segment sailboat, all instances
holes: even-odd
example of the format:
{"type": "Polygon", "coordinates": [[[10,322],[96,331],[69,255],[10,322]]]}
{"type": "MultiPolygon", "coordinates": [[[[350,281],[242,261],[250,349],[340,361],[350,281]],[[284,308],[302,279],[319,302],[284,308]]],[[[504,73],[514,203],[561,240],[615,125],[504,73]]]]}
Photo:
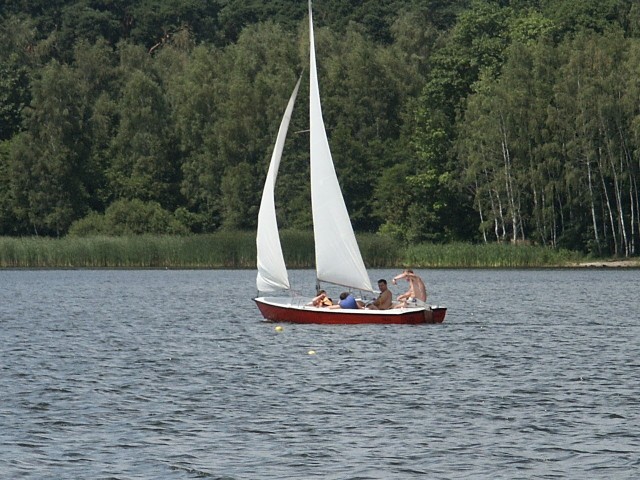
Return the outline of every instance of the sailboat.
{"type": "MultiPolygon", "coordinates": [[[[322,114],[317,73],[311,1],[309,1],[310,79],[310,163],[312,215],[314,228],[316,271],[318,285],[323,282],[341,286],[351,291],[374,292],[356,240],[334,167],[322,114]]],[[[416,306],[386,310],[350,309],[332,309],[311,306],[311,297],[291,296],[258,297],[254,299],[265,320],[283,322],[327,324],[400,324],[441,323],[444,319],[447,308],[435,306],[416,306]]],[[[274,194],[276,179],[288,128],[301,80],[299,79],[290,98],[280,125],[265,182],[258,218],[257,241],[257,275],[256,284],[258,291],[263,293],[290,290],[290,284],[279,237],[275,207],[274,194]]]]}

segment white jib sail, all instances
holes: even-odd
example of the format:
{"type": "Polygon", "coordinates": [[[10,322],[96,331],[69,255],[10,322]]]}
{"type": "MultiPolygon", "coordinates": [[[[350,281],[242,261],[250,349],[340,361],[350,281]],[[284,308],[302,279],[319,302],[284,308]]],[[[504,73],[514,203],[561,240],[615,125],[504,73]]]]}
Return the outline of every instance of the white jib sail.
{"type": "Polygon", "coordinates": [[[316,66],[315,48],[311,4],[309,0],[310,69],[310,150],[312,210],[313,216],[317,276],[318,280],[362,290],[373,291],[352,227],[335,171],[326,133],[322,115],[316,66]]]}
{"type": "Polygon", "coordinates": [[[258,291],[267,292],[276,290],[289,289],[290,285],[282,251],[278,229],[275,209],[274,192],[277,175],[288,128],[301,79],[299,79],[290,98],[280,125],[264,186],[258,217],[258,222],[256,243],[257,249],[257,264],[258,272],[256,282],[258,291]]]}

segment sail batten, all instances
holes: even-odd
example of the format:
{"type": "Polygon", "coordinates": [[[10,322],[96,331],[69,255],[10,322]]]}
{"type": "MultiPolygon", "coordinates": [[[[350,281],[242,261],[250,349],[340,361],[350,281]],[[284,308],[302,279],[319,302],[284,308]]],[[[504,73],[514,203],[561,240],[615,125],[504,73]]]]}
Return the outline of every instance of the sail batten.
{"type": "Polygon", "coordinates": [[[324,124],[320,99],[315,50],[315,43],[311,5],[309,0],[310,71],[310,149],[311,191],[317,275],[317,280],[372,292],[371,285],[353,230],[335,170],[324,124]]]}
{"type": "Polygon", "coordinates": [[[282,251],[276,216],[274,194],[276,180],[290,120],[300,84],[301,77],[297,83],[287,105],[283,118],[280,125],[263,190],[262,198],[258,218],[257,237],[256,241],[257,253],[257,264],[258,272],[256,283],[258,291],[268,292],[290,288],[288,275],[282,251]]]}

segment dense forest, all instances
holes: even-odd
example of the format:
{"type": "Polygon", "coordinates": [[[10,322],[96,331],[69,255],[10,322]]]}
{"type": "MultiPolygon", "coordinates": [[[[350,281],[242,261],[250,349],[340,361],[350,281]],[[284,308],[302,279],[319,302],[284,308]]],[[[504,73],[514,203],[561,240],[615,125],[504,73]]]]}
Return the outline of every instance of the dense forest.
{"type": "MultiPolygon", "coordinates": [[[[385,233],[408,242],[524,242],[572,249],[599,255],[636,255],[640,240],[640,1],[626,0],[317,0],[314,4],[319,75],[325,120],[337,170],[356,231],[385,233]]],[[[0,13],[0,236],[50,236],[134,233],[180,233],[254,229],[263,181],[282,113],[298,76],[304,77],[286,146],[276,192],[280,227],[303,230],[310,227],[306,85],[308,54],[306,1],[294,0],[1,0],[0,13]]]]}

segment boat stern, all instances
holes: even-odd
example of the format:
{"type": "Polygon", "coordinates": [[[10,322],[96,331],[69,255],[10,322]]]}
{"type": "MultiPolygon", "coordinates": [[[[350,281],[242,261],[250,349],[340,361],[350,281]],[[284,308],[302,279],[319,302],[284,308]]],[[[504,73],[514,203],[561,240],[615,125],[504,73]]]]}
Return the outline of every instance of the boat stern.
{"type": "Polygon", "coordinates": [[[437,323],[441,323],[445,320],[446,312],[447,311],[446,307],[435,306],[431,306],[431,307],[424,310],[424,319],[425,323],[433,324],[437,323]]]}

